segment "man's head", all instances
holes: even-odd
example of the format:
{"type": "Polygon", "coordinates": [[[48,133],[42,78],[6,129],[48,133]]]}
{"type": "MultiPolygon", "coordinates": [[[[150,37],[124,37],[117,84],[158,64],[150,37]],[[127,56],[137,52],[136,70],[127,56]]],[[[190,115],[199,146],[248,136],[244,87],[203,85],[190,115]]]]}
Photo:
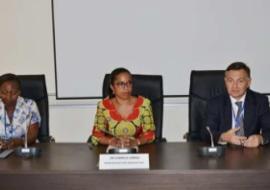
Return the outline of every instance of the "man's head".
{"type": "Polygon", "coordinates": [[[228,66],[225,72],[225,78],[224,78],[227,91],[229,95],[238,100],[239,99],[245,94],[247,90],[250,86],[251,82],[250,71],[249,67],[244,63],[240,62],[234,62],[228,66]]]}

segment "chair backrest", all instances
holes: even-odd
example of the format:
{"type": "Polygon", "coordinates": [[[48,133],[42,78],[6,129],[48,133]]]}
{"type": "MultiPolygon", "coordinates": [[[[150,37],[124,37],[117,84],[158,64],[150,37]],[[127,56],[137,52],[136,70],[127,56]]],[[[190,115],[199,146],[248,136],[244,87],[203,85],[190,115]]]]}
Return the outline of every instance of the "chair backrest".
{"type": "Polygon", "coordinates": [[[192,71],[190,78],[189,101],[189,131],[187,137],[187,141],[201,141],[201,134],[202,130],[206,127],[207,113],[207,101],[212,98],[226,92],[224,80],[224,70],[207,70],[203,71],[192,71]]]}
{"type": "Polygon", "coordinates": [[[37,104],[41,117],[41,125],[39,131],[38,138],[39,142],[48,142],[49,138],[49,121],[48,102],[48,98],[46,86],[45,75],[18,75],[19,78],[21,82],[22,89],[21,96],[27,98],[33,99],[37,104]]]}
{"type": "MultiPolygon", "coordinates": [[[[156,141],[159,142],[166,141],[162,137],[163,112],[163,80],[161,75],[140,75],[134,74],[133,77],[133,95],[140,95],[145,97],[151,100],[151,103],[153,112],[153,116],[156,129],[156,141]]],[[[110,75],[111,74],[106,74],[104,78],[103,85],[103,98],[104,98],[109,95],[110,75]]]]}

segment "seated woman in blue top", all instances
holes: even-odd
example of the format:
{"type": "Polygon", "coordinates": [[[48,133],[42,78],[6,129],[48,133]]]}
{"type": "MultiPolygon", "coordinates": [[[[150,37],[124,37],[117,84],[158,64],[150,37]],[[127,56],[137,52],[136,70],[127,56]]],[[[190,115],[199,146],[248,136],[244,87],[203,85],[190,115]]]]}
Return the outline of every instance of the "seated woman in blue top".
{"type": "Polygon", "coordinates": [[[1,76],[0,79],[0,149],[4,149],[13,148],[24,145],[24,138],[27,130],[27,136],[28,144],[32,144],[36,141],[41,120],[37,105],[33,100],[24,98],[20,96],[21,92],[21,86],[20,81],[16,75],[8,73],[1,76]]]}

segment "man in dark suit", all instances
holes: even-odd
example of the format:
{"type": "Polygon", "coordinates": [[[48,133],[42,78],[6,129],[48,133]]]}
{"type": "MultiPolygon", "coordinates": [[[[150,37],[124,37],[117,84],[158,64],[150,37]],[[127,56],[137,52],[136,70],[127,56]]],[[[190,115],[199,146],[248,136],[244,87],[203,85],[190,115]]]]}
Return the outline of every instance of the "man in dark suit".
{"type": "Polygon", "coordinates": [[[226,144],[226,143],[248,147],[257,147],[260,145],[268,144],[270,140],[270,112],[268,98],[265,96],[249,89],[251,83],[250,70],[248,66],[241,62],[235,62],[228,66],[225,72],[225,77],[224,77],[227,93],[212,99],[208,102],[208,109],[207,124],[210,128],[213,134],[215,142],[222,144],[226,144]]]}

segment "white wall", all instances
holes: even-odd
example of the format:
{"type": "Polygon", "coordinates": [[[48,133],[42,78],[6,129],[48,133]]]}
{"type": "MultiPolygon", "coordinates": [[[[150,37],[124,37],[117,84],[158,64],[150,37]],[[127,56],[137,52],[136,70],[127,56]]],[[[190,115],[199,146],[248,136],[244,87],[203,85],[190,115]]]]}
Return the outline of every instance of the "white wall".
{"type": "MultiPolygon", "coordinates": [[[[97,100],[56,100],[55,95],[54,61],[53,46],[52,23],[51,4],[51,0],[0,0],[0,23],[1,27],[0,38],[0,74],[11,72],[18,74],[45,74],[49,95],[49,102],[50,106],[49,110],[50,118],[50,132],[55,138],[57,142],[85,142],[91,131],[96,107],[97,100]]],[[[164,136],[170,141],[179,141],[187,130],[188,122],[187,114],[188,108],[186,98],[180,99],[166,99],[164,107],[164,136]]]]}
{"type": "Polygon", "coordinates": [[[55,93],[53,50],[52,24],[51,5],[51,0],[0,0],[0,22],[1,26],[0,39],[0,64],[1,68],[0,73],[13,72],[17,74],[37,74],[44,73],[46,76],[49,92],[55,93]]]}

